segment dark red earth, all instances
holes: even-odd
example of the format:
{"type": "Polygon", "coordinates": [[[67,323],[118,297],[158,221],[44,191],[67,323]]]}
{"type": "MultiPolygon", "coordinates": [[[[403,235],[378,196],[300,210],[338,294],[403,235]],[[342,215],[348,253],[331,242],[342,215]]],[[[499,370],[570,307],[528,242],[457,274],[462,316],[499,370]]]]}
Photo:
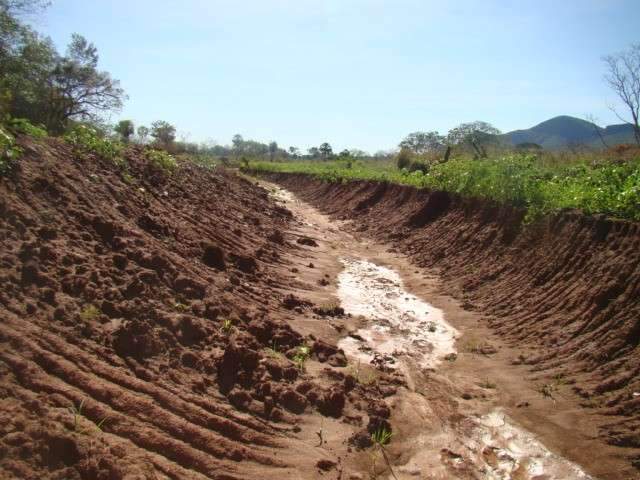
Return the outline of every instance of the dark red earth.
{"type": "Polygon", "coordinates": [[[128,148],[126,170],[92,155],[78,154],[62,141],[51,139],[36,141],[20,138],[25,153],[16,172],[0,181],[0,478],[71,479],[210,478],[220,479],[268,477],[289,466],[283,441],[296,435],[296,416],[303,413],[339,417],[352,399],[377,399],[376,389],[354,384],[348,375],[337,372],[322,380],[302,373],[290,359],[300,344],[308,343],[313,357],[339,366],[345,355],[333,346],[304,338],[279,318],[287,288],[278,269],[289,269],[282,253],[298,248],[273,232],[286,231],[292,214],[271,200],[265,190],[237,175],[183,163],[172,176],[149,165],[141,147],[128,148]]]}

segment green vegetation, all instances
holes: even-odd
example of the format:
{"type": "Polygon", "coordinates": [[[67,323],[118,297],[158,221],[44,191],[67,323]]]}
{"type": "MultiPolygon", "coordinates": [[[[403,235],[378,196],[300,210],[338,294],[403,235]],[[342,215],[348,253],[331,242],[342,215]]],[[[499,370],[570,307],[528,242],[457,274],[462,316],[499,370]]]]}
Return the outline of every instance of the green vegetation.
{"type": "Polygon", "coordinates": [[[392,434],[385,426],[381,426],[371,434],[371,440],[373,444],[374,450],[373,454],[371,455],[372,463],[371,475],[373,479],[378,478],[376,466],[378,453],[381,454],[393,478],[397,480],[397,478],[392,468],[388,457],[386,453],[385,446],[391,441],[392,434]]]}
{"type": "Polygon", "coordinates": [[[36,126],[32,124],[29,120],[22,118],[10,118],[7,122],[7,127],[14,132],[23,134],[28,135],[35,138],[43,138],[49,135],[47,131],[43,126],[36,126]]]}
{"type": "Polygon", "coordinates": [[[122,156],[124,147],[121,143],[111,140],[100,135],[95,128],[84,125],[78,125],[71,130],[65,137],[66,141],[79,151],[83,153],[93,153],[106,160],[110,161],[119,166],[123,167],[127,164],[122,156]]]}
{"type": "Polygon", "coordinates": [[[73,121],[87,121],[97,119],[102,112],[120,109],[125,96],[117,80],[112,79],[109,73],[98,70],[98,53],[96,47],[80,35],[74,34],[64,54],[59,53],[50,39],[37,33],[25,19],[45,8],[49,2],[38,0],[0,0],[0,107],[0,118],[8,114],[15,118],[26,118],[34,124],[45,124],[46,130],[56,135],[64,133],[73,121]]]}
{"type": "Polygon", "coordinates": [[[477,160],[469,158],[456,158],[446,162],[432,163],[428,173],[395,168],[391,163],[383,164],[358,161],[348,163],[344,161],[324,162],[251,162],[246,171],[298,173],[305,173],[329,182],[345,182],[362,179],[389,182],[456,193],[466,197],[484,198],[528,209],[528,219],[567,208],[580,209],[587,213],[602,213],[621,218],[640,220],[640,156],[625,162],[588,162],[579,160],[571,164],[551,164],[548,158],[531,154],[510,153],[499,157],[477,160]]]}
{"type": "Polygon", "coordinates": [[[85,417],[82,411],[84,404],[84,400],[82,400],[78,406],[73,405],[70,407],[68,409],[73,418],[73,422],[74,426],[73,430],[77,433],[90,434],[93,432],[82,425],[84,419],[90,423],[92,427],[101,432],[104,425],[108,417],[103,418],[99,423],[95,423],[85,417]]]}
{"type": "Polygon", "coordinates": [[[233,322],[231,319],[224,319],[221,324],[220,329],[225,335],[229,335],[232,331],[234,327],[233,322]]]}
{"type": "Polygon", "coordinates": [[[299,370],[304,370],[304,365],[306,361],[310,358],[311,351],[309,346],[302,345],[297,348],[297,351],[293,358],[293,361],[299,370]]]}
{"type": "Polygon", "coordinates": [[[80,313],[80,318],[85,321],[91,321],[95,319],[100,315],[100,311],[96,306],[92,304],[89,304],[84,307],[80,313]]]}
{"type": "Polygon", "coordinates": [[[156,167],[170,174],[174,172],[177,168],[178,164],[176,160],[172,155],[165,151],[161,150],[151,149],[147,149],[145,152],[147,158],[150,163],[156,167]]]}
{"type": "Polygon", "coordinates": [[[0,176],[8,175],[16,167],[19,156],[22,154],[22,149],[15,144],[15,140],[13,136],[2,128],[0,126],[0,176]]]}

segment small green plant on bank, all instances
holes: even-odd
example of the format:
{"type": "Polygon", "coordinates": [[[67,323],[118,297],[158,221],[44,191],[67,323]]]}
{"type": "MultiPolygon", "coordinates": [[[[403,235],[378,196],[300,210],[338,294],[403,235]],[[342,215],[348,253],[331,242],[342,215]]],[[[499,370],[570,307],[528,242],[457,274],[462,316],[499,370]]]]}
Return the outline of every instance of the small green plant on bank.
{"type": "Polygon", "coordinates": [[[23,134],[28,135],[35,138],[43,138],[48,136],[48,133],[44,126],[40,125],[37,126],[32,124],[29,120],[22,118],[11,118],[7,123],[8,128],[14,132],[23,134]]]}
{"type": "Polygon", "coordinates": [[[10,174],[17,165],[19,158],[22,153],[22,149],[17,145],[15,143],[15,139],[11,134],[1,127],[0,128],[0,176],[4,176],[10,174]]]}
{"type": "Polygon", "coordinates": [[[377,480],[378,476],[376,466],[378,455],[380,454],[383,458],[393,478],[397,480],[396,476],[392,469],[391,464],[387,455],[385,447],[391,440],[392,434],[388,429],[383,426],[381,426],[371,434],[371,440],[373,444],[374,451],[371,455],[372,463],[372,478],[377,480]]]}
{"type": "Polygon", "coordinates": [[[80,313],[80,318],[85,322],[94,320],[100,315],[100,311],[94,304],[89,304],[84,306],[80,313]]]}
{"type": "Polygon", "coordinates": [[[365,374],[362,370],[360,361],[359,360],[355,366],[350,366],[348,370],[350,374],[354,377],[357,383],[364,385],[370,385],[374,383],[377,379],[375,372],[370,372],[369,374],[365,374]]]}
{"type": "Polygon", "coordinates": [[[497,387],[496,383],[492,381],[487,377],[486,379],[482,381],[478,384],[481,388],[488,389],[494,389],[497,387]]]}
{"type": "Polygon", "coordinates": [[[148,161],[157,168],[169,174],[173,173],[177,169],[178,165],[176,159],[172,155],[165,151],[152,149],[147,149],[145,152],[148,161]]]}
{"type": "Polygon", "coordinates": [[[556,400],[555,395],[558,390],[558,385],[556,384],[547,383],[539,386],[538,391],[544,398],[548,398],[552,400],[555,404],[556,400]]]}
{"type": "Polygon", "coordinates": [[[265,351],[269,357],[273,358],[278,359],[282,358],[282,353],[278,351],[277,341],[273,340],[271,346],[267,347],[265,347],[265,351]]]}
{"type": "Polygon", "coordinates": [[[189,306],[184,303],[180,301],[176,301],[174,304],[174,308],[179,311],[182,312],[186,312],[189,310],[189,306]]]}
{"type": "Polygon", "coordinates": [[[135,181],[134,177],[128,172],[127,171],[123,171],[122,174],[122,178],[125,183],[129,185],[132,185],[135,181]]]}
{"type": "Polygon", "coordinates": [[[95,129],[84,125],[77,125],[63,138],[77,150],[83,153],[92,153],[106,160],[110,161],[121,168],[126,166],[126,162],[122,155],[124,148],[120,142],[114,141],[100,136],[95,129]]]}
{"type": "Polygon", "coordinates": [[[94,430],[101,432],[104,425],[108,417],[104,417],[100,422],[96,423],[85,417],[82,411],[84,406],[84,398],[77,407],[73,404],[68,409],[73,418],[73,428],[74,432],[78,433],[87,434],[91,434],[92,430],[86,428],[83,424],[83,420],[91,424],[94,430]]]}
{"type": "Polygon", "coordinates": [[[224,319],[221,324],[220,330],[226,335],[229,335],[232,331],[234,327],[233,322],[231,319],[224,319]]]}
{"type": "Polygon", "coordinates": [[[293,358],[294,363],[299,370],[303,371],[305,362],[310,358],[311,351],[309,346],[304,345],[300,345],[297,349],[296,353],[293,358]]]}

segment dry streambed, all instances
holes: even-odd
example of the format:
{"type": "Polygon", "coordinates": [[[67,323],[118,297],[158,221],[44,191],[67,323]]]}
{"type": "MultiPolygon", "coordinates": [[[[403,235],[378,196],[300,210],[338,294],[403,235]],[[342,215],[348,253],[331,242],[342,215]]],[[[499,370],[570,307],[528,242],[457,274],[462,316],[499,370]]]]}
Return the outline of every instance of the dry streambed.
{"type": "MultiPolygon", "coordinates": [[[[443,362],[456,361],[456,341],[461,335],[457,329],[447,322],[445,312],[431,305],[406,289],[400,274],[391,268],[377,264],[367,259],[359,245],[353,243],[353,255],[349,254],[350,246],[347,241],[343,246],[340,259],[343,267],[337,279],[337,297],[346,312],[362,320],[360,326],[341,339],[338,344],[353,362],[371,364],[380,368],[397,369],[406,374],[408,387],[404,399],[399,401],[411,406],[398,409],[406,418],[393,417],[394,422],[418,422],[418,412],[433,412],[430,401],[419,389],[421,372],[436,372],[443,362]],[[416,412],[416,418],[410,418],[411,412],[416,412]]],[[[516,424],[503,410],[500,405],[495,405],[488,412],[465,416],[463,420],[450,424],[444,421],[438,430],[429,429],[414,431],[412,439],[393,438],[394,442],[404,442],[409,455],[398,455],[393,474],[400,478],[471,478],[494,479],[592,479],[577,465],[547,449],[535,435],[516,424]]],[[[299,203],[290,192],[278,188],[276,196],[293,208],[299,203]]],[[[391,471],[381,472],[377,478],[393,478],[391,471]]],[[[319,225],[306,218],[307,225],[319,225]]]]}

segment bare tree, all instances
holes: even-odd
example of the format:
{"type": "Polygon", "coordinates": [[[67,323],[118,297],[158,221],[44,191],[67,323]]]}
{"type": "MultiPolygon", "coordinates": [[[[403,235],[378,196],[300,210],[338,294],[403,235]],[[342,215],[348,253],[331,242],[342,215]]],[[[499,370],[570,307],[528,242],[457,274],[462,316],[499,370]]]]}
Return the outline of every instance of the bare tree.
{"type": "Polygon", "coordinates": [[[600,140],[604,147],[605,148],[609,148],[609,146],[606,142],[602,134],[602,129],[598,126],[597,121],[597,120],[592,114],[588,114],[585,116],[585,120],[592,124],[595,132],[598,136],[600,140]]]}
{"type": "Polygon", "coordinates": [[[631,121],[625,118],[617,112],[615,108],[611,108],[618,118],[624,122],[632,125],[636,142],[640,145],[640,127],[639,123],[640,109],[640,43],[631,45],[628,51],[604,57],[603,60],[607,67],[607,71],[605,79],[611,88],[616,94],[628,110],[631,115],[631,121]]]}

